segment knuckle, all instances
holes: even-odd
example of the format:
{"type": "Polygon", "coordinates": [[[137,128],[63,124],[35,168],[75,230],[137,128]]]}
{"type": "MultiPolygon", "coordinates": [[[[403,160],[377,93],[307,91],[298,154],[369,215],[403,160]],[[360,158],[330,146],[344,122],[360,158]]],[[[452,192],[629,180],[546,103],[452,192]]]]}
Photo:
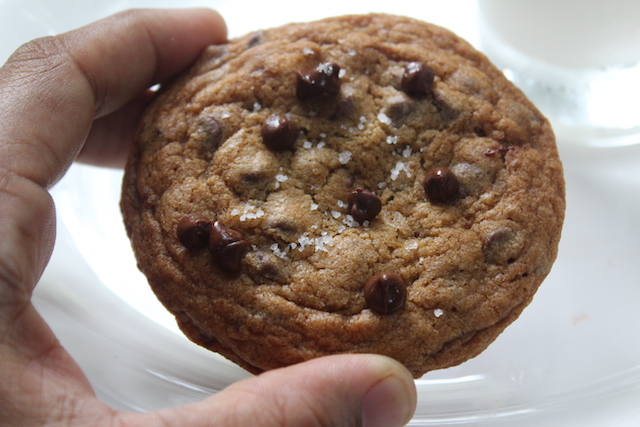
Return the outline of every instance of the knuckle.
{"type": "Polygon", "coordinates": [[[40,72],[57,67],[63,61],[66,54],[66,49],[60,38],[56,36],[47,36],[41,38],[35,39],[20,46],[8,59],[6,65],[14,68],[18,68],[27,72],[40,72]]]}

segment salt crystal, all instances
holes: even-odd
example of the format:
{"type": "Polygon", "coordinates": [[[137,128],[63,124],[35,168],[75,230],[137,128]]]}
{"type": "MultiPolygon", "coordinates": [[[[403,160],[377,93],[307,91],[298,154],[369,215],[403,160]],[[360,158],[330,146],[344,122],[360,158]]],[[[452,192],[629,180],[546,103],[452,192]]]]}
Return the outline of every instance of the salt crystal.
{"type": "Polygon", "coordinates": [[[343,79],[346,74],[346,70],[344,69],[340,69],[339,74],[338,72],[338,77],[343,79]]]}
{"type": "Polygon", "coordinates": [[[380,122],[384,124],[389,125],[392,123],[390,118],[385,114],[383,113],[379,113],[377,116],[377,118],[380,122]]]}
{"type": "Polygon", "coordinates": [[[358,53],[355,50],[351,49],[349,49],[347,53],[349,54],[347,55],[354,56],[358,53]]]}
{"type": "Polygon", "coordinates": [[[385,188],[387,185],[387,183],[385,182],[379,182],[378,184],[378,188],[381,189],[385,188]]]}
{"type": "Polygon", "coordinates": [[[270,250],[272,250],[275,255],[282,259],[286,259],[286,256],[289,250],[289,246],[285,247],[285,250],[281,250],[276,242],[270,246],[270,250]]]}
{"type": "Polygon", "coordinates": [[[319,148],[320,149],[325,147],[326,143],[324,142],[320,142],[319,144],[318,142],[317,148],[319,148]]]}
{"type": "Polygon", "coordinates": [[[303,148],[308,149],[312,148],[312,143],[309,141],[305,141],[303,144],[303,148]]]}
{"type": "Polygon", "coordinates": [[[322,63],[318,65],[317,70],[318,71],[324,74],[330,74],[333,69],[333,65],[332,64],[327,62],[328,63],[322,63]]]}
{"type": "Polygon", "coordinates": [[[441,309],[435,309],[434,312],[433,311],[435,317],[437,318],[441,317],[444,313],[445,312],[441,309]]]}
{"type": "Polygon", "coordinates": [[[386,139],[387,144],[391,145],[396,144],[397,144],[398,140],[398,138],[397,136],[389,135],[386,139]]]}
{"type": "Polygon", "coordinates": [[[276,177],[275,177],[278,182],[284,182],[288,180],[288,176],[286,175],[281,174],[277,174],[276,177]]]}
{"type": "Polygon", "coordinates": [[[256,219],[261,217],[264,216],[264,212],[260,209],[259,209],[255,212],[246,212],[242,215],[239,217],[240,221],[244,221],[248,219],[256,219]]]}
{"type": "Polygon", "coordinates": [[[331,211],[331,215],[334,219],[338,219],[342,214],[340,212],[336,211],[331,211]]]}
{"type": "Polygon", "coordinates": [[[315,203],[311,203],[310,210],[313,211],[317,210],[319,206],[319,205],[315,203]]]}
{"type": "Polygon", "coordinates": [[[347,206],[345,202],[341,200],[338,200],[336,204],[337,204],[337,206],[341,208],[345,208],[347,206]]]}
{"type": "Polygon", "coordinates": [[[313,55],[316,53],[313,50],[307,47],[303,48],[303,54],[306,55],[313,55]]]}
{"type": "Polygon", "coordinates": [[[418,243],[415,241],[413,241],[406,245],[406,248],[409,250],[414,250],[418,248],[418,243]]]}
{"type": "Polygon", "coordinates": [[[345,219],[343,219],[343,224],[349,227],[358,227],[360,224],[356,221],[354,220],[352,216],[348,214],[348,215],[345,216],[345,219]]]}
{"type": "Polygon", "coordinates": [[[261,104],[257,102],[256,101],[253,105],[253,111],[256,112],[260,110],[261,108],[261,104]]]}
{"type": "Polygon", "coordinates": [[[333,240],[332,236],[324,235],[315,239],[315,245],[316,251],[321,251],[328,252],[328,250],[325,246],[330,246],[333,244],[333,240]]]}
{"type": "Polygon", "coordinates": [[[226,111],[222,113],[221,113],[220,117],[224,119],[226,119],[230,117],[231,117],[231,113],[227,111],[226,111]]]}
{"type": "Polygon", "coordinates": [[[412,152],[412,151],[411,147],[407,146],[403,151],[402,154],[404,158],[409,158],[412,152]]]}
{"type": "Polygon", "coordinates": [[[340,155],[338,157],[338,158],[341,164],[347,164],[351,158],[352,154],[350,151],[346,150],[338,154],[340,155]]]}
{"type": "Polygon", "coordinates": [[[391,171],[391,175],[390,176],[391,180],[396,180],[398,177],[401,171],[406,171],[406,167],[404,163],[399,161],[394,167],[391,171]]]}
{"type": "Polygon", "coordinates": [[[305,234],[299,237],[298,241],[299,247],[298,245],[298,249],[301,253],[303,251],[313,243],[313,240],[308,237],[307,233],[305,233],[305,234]]]}

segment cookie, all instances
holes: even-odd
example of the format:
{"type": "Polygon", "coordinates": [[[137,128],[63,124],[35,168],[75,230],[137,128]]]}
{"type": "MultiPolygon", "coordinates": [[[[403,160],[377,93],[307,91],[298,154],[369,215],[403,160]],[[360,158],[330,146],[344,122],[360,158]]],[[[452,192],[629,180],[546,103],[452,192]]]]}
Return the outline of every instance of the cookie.
{"type": "Polygon", "coordinates": [[[173,313],[186,337],[255,373],[334,353],[379,353],[399,360],[416,378],[431,370],[456,365],[482,352],[529,304],[556,257],[565,208],[562,168],[548,120],[479,52],[447,30],[409,18],[374,14],[339,17],[259,31],[207,49],[191,69],[161,90],[143,118],[126,167],[121,206],[127,230],[140,267],[160,301],[173,313]]]}

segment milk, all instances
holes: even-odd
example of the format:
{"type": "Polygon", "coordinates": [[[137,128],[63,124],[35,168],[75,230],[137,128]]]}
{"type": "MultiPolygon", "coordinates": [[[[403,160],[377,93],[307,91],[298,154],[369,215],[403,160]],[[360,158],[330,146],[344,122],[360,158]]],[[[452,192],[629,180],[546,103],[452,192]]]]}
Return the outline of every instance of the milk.
{"type": "Polygon", "coordinates": [[[640,116],[636,106],[640,100],[640,0],[545,0],[527,1],[501,0],[478,0],[481,45],[486,54],[533,100],[550,119],[558,136],[571,141],[595,145],[621,145],[640,142],[640,116]]]}

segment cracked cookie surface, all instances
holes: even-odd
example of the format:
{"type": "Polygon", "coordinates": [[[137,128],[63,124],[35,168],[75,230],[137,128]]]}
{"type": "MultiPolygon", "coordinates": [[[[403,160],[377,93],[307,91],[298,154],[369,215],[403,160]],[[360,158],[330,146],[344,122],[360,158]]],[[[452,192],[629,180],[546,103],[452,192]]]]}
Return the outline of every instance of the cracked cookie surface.
{"type": "Polygon", "coordinates": [[[191,340],[221,354],[254,373],[333,353],[370,352],[391,356],[404,364],[416,378],[431,370],[459,364],[483,351],[531,300],[556,257],[564,214],[564,186],[562,170],[549,122],[485,57],[447,30],[408,18],[377,14],[341,17],[259,31],[206,50],[195,66],[162,91],[144,117],[125,172],[121,208],[138,263],[160,301],[174,314],[181,328],[191,340]]]}

